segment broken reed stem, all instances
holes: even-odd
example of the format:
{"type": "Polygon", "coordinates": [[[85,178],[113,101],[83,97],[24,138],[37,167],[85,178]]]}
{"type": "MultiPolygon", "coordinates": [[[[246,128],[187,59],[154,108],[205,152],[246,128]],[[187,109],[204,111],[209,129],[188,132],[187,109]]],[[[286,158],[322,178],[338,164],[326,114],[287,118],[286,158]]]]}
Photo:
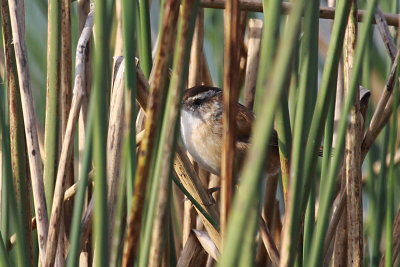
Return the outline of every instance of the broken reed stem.
{"type": "MultiPolygon", "coordinates": [[[[17,236],[18,235],[14,234],[9,238],[8,244],[7,242],[7,250],[10,251],[11,251],[16,243],[17,239],[17,236]]],[[[29,221],[29,228],[32,232],[37,226],[36,221],[36,217],[34,217],[30,220],[29,221]]]]}
{"type": "Polygon", "coordinates": [[[77,74],[74,91],[75,93],[68,121],[60,158],[53,201],[53,205],[48,238],[48,242],[49,246],[47,248],[45,266],[49,266],[53,263],[55,254],[56,244],[58,237],[58,230],[60,224],[59,220],[62,214],[64,194],[65,176],[67,165],[71,156],[72,144],[75,129],[78,119],[82,97],[83,95],[82,89],[81,74],[77,74]]]}
{"type": "Polygon", "coordinates": [[[261,237],[266,249],[274,267],[275,267],[279,266],[280,256],[279,252],[276,246],[272,236],[268,229],[268,227],[266,223],[262,217],[260,217],[259,220],[259,230],[261,234],[261,237]]]}
{"type": "MultiPolygon", "coordinates": [[[[108,215],[110,218],[114,218],[114,209],[115,209],[121,173],[121,164],[122,150],[123,130],[125,121],[125,117],[123,116],[125,108],[125,97],[127,97],[124,92],[125,84],[124,80],[125,70],[125,63],[122,59],[117,65],[118,61],[115,61],[112,72],[117,71],[112,83],[112,91],[110,107],[110,116],[108,128],[107,145],[107,171],[108,203],[108,215]]],[[[114,220],[111,220],[109,224],[109,240],[112,240],[112,235],[114,227],[114,220]]]]}
{"type": "MultiPolygon", "coordinates": [[[[240,10],[244,11],[259,12],[263,12],[262,3],[261,1],[247,0],[239,0],[239,6],[240,10]]],[[[201,0],[201,7],[205,8],[224,9],[225,7],[225,0],[201,0]]],[[[320,7],[319,12],[319,17],[322,19],[327,19],[334,20],[336,10],[332,7],[320,7]]],[[[387,21],[389,25],[393,26],[398,27],[400,26],[400,15],[398,14],[387,13],[383,13],[384,17],[387,21]]],[[[289,14],[292,7],[294,3],[288,2],[283,2],[281,12],[284,14],[289,14]]],[[[361,23],[364,19],[365,14],[365,10],[358,10],[357,15],[357,21],[361,23]]],[[[375,19],[373,19],[372,23],[376,23],[375,19]]]]}
{"type": "MultiPolygon", "coordinates": [[[[345,155],[346,198],[347,210],[347,221],[348,233],[347,244],[348,248],[347,253],[347,266],[360,266],[363,258],[362,211],[362,195],[361,182],[362,178],[361,171],[361,131],[359,91],[360,90],[356,90],[355,100],[351,109],[349,123],[346,134],[345,155]]],[[[345,99],[350,93],[350,82],[354,61],[355,53],[355,49],[357,41],[357,25],[356,20],[357,6],[357,2],[353,0],[345,35],[344,52],[344,89],[345,99]]]]}
{"type": "MultiPolygon", "coordinates": [[[[87,59],[84,66],[85,72],[85,76],[83,77],[85,80],[84,84],[86,93],[83,97],[81,105],[81,109],[79,121],[79,142],[78,146],[79,154],[78,173],[81,173],[82,162],[83,154],[85,143],[86,129],[86,125],[89,103],[89,98],[91,89],[92,79],[92,52],[91,43],[89,42],[86,48],[87,59]]],[[[84,29],[87,18],[90,11],[90,0],[78,0],[78,21],[79,37],[81,34],[83,29],[84,29]]]]}
{"type": "Polygon", "coordinates": [[[203,57],[202,55],[203,51],[204,33],[204,10],[200,7],[198,14],[195,27],[192,44],[191,49],[189,68],[188,81],[188,88],[200,85],[202,81],[203,67],[202,61],[203,57]]]}
{"type": "Polygon", "coordinates": [[[195,263],[196,266],[206,266],[207,261],[207,257],[199,241],[193,232],[190,232],[189,237],[188,235],[188,240],[184,246],[180,257],[177,263],[177,267],[184,267],[193,265],[195,263]]]}
{"type": "Polygon", "coordinates": [[[385,16],[381,9],[379,3],[376,8],[375,15],[375,20],[376,22],[383,41],[388,51],[391,61],[392,59],[392,64],[395,60],[396,50],[397,50],[392,36],[389,30],[387,22],[385,18],[385,16]]]}
{"type": "Polygon", "coordinates": [[[378,23],[378,28],[382,38],[387,48],[389,54],[393,63],[389,77],[387,80],[386,84],[372,118],[368,129],[364,136],[361,149],[362,156],[361,157],[361,162],[364,159],[370,147],[385,124],[387,123],[392,112],[391,112],[393,104],[392,101],[392,93],[395,82],[396,77],[395,77],[397,65],[399,60],[399,51],[396,51],[396,47],[393,38],[390,33],[388,29],[387,22],[379,6],[377,6],[375,16],[375,18],[378,23]]]}
{"type": "Polygon", "coordinates": [[[325,262],[329,261],[326,259],[329,251],[329,247],[334,235],[336,234],[336,230],[343,213],[346,203],[346,195],[343,191],[339,191],[338,199],[338,203],[335,204],[335,208],[332,214],[327,233],[325,237],[324,246],[324,262],[325,262]]]}
{"type": "Polygon", "coordinates": [[[369,127],[364,137],[361,148],[362,158],[361,156],[362,161],[365,157],[370,147],[383,127],[388,121],[390,116],[393,105],[392,93],[395,82],[396,76],[396,70],[400,57],[400,50],[398,50],[394,61],[392,67],[391,71],[382,94],[370,123],[369,127]]]}
{"type": "Polygon", "coordinates": [[[21,92],[21,100],[25,125],[25,130],[32,185],[35,207],[35,212],[38,217],[37,226],[38,224],[38,240],[41,263],[44,264],[48,226],[48,219],[43,179],[43,171],[41,163],[38,139],[36,127],[36,117],[33,104],[32,92],[30,78],[28,63],[27,50],[25,35],[25,17],[24,0],[10,0],[9,5],[12,30],[18,72],[18,76],[21,92]]]}
{"type": "Polygon", "coordinates": [[[258,69],[262,35],[263,21],[259,19],[250,19],[248,23],[248,36],[246,70],[244,92],[244,105],[250,109],[253,109],[257,76],[258,69]]]}
{"type": "Polygon", "coordinates": [[[77,123],[80,110],[82,98],[85,93],[83,79],[85,72],[84,66],[86,57],[85,54],[85,49],[91,34],[91,30],[93,27],[93,10],[88,16],[85,27],[78,42],[78,46],[76,60],[76,69],[74,91],[74,96],[68,120],[67,127],[63,142],[57,174],[56,183],[53,201],[49,232],[47,242],[50,246],[47,246],[46,255],[45,266],[49,266],[53,263],[57,246],[58,234],[60,224],[59,220],[62,213],[65,185],[65,174],[68,166],[67,165],[71,154],[74,131],[77,123]]]}

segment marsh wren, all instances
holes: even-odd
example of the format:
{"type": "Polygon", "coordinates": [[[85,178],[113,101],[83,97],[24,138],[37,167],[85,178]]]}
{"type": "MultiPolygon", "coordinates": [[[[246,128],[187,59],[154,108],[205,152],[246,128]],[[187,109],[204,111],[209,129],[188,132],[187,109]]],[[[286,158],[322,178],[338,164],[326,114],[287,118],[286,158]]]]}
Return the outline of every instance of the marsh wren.
{"type": "MultiPolygon", "coordinates": [[[[195,161],[204,169],[216,175],[220,175],[221,156],[223,145],[223,127],[222,123],[223,105],[222,90],[218,88],[206,86],[197,86],[184,91],[180,122],[182,138],[185,146],[195,161]]],[[[237,102],[236,129],[236,153],[235,159],[239,172],[243,165],[246,154],[250,144],[250,137],[253,122],[255,118],[252,110],[237,102]]],[[[278,139],[276,131],[274,130],[271,137],[265,167],[267,174],[271,175],[279,173],[280,168],[280,163],[278,145],[278,139]]]]}

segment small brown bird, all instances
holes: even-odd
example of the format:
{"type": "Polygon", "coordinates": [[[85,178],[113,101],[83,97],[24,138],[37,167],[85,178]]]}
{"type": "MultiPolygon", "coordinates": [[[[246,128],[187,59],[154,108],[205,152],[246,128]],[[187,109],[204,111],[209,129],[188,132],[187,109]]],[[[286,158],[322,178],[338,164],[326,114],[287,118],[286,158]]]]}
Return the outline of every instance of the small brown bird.
{"type": "MultiPolygon", "coordinates": [[[[222,116],[223,112],[223,107],[222,90],[218,88],[206,86],[198,86],[186,90],[183,97],[183,101],[181,113],[181,135],[186,148],[194,159],[203,169],[220,176],[221,157],[223,142],[222,138],[223,134],[222,116]]],[[[252,110],[238,103],[237,102],[236,132],[236,160],[239,172],[242,167],[248,149],[250,145],[250,138],[253,122],[255,118],[252,110]]],[[[274,130],[270,141],[269,150],[265,167],[267,174],[272,175],[278,173],[280,169],[280,165],[277,132],[274,130]]]]}

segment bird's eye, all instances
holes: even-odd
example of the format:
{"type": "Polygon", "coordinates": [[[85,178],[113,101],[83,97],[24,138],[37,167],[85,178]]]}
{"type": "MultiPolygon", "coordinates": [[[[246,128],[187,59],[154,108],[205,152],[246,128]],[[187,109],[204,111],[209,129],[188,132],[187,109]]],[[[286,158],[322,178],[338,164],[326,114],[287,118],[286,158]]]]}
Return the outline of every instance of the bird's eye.
{"type": "Polygon", "coordinates": [[[196,99],[193,101],[193,105],[197,107],[200,106],[202,101],[200,99],[196,99]]]}

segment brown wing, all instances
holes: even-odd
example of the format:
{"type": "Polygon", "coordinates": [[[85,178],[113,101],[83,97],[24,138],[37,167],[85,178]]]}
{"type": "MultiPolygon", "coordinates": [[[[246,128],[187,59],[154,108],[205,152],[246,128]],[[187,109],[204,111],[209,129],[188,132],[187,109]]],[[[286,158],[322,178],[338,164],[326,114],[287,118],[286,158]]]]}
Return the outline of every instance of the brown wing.
{"type": "Polygon", "coordinates": [[[236,105],[238,107],[236,120],[236,124],[237,130],[236,128],[237,133],[237,137],[238,141],[247,142],[249,142],[250,137],[253,123],[254,121],[254,114],[251,110],[240,104],[236,105]]]}
{"type": "MultiPolygon", "coordinates": [[[[238,104],[237,122],[236,127],[237,125],[237,137],[238,141],[245,142],[249,143],[248,142],[250,141],[251,131],[254,120],[255,119],[254,114],[251,110],[244,106],[240,104],[238,104]]],[[[273,130],[270,141],[270,146],[278,146],[278,138],[277,131],[273,130]]]]}

